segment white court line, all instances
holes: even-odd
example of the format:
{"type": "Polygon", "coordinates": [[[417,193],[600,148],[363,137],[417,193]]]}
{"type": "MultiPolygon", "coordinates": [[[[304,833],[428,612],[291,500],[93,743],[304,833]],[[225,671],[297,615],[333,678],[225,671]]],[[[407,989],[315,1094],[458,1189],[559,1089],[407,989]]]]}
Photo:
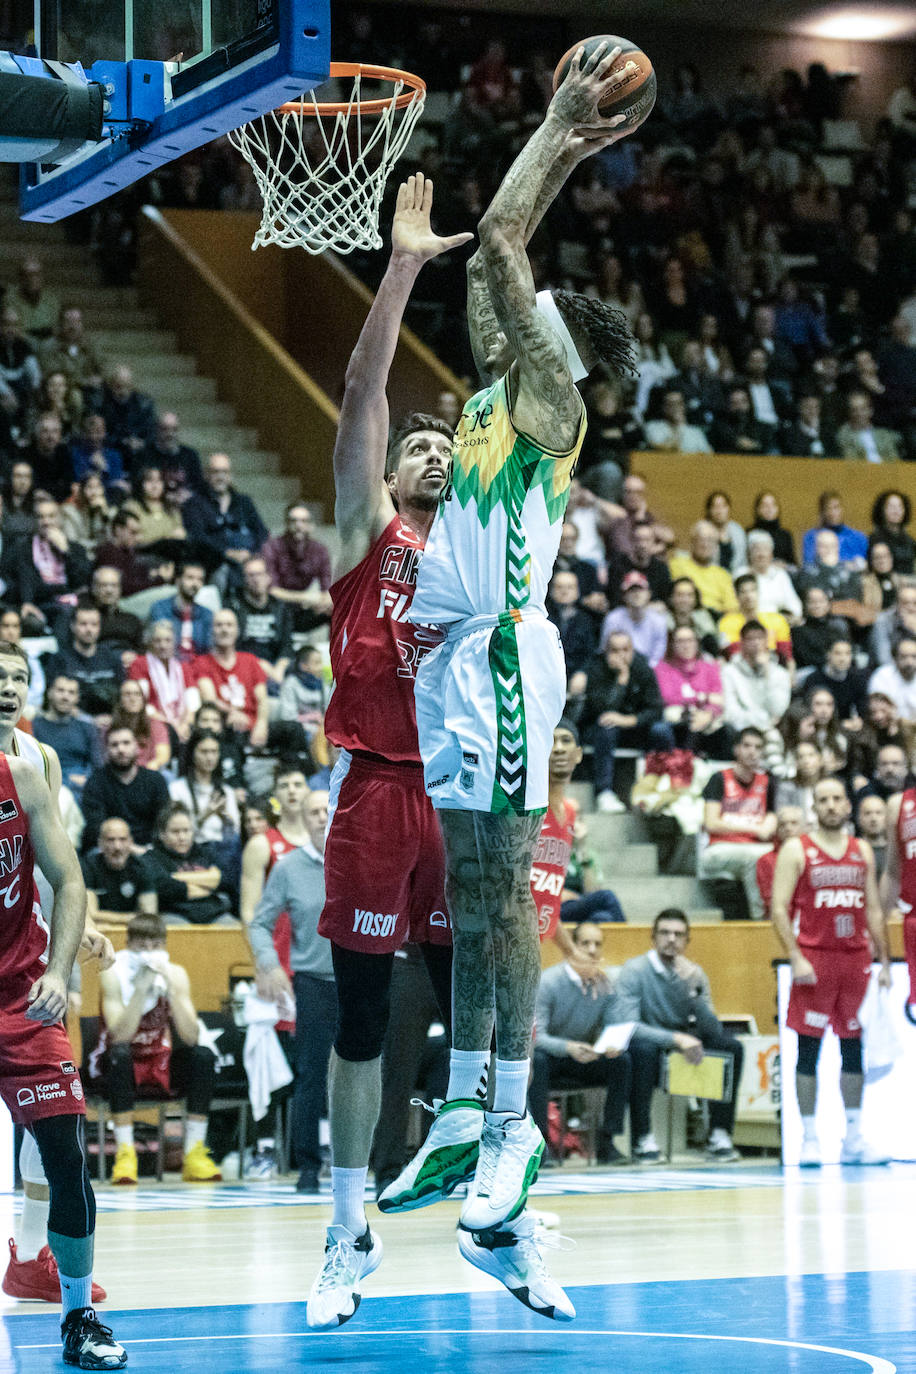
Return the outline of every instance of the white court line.
{"type": "MultiPolygon", "coordinates": [[[[380,1331],[348,1331],[346,1339],[363,1338],[371,1339],[395,1337],[440,1337],[444,1335],[467,1336],[504,1336],[561,1335],[567,1338],[571,1335],[673,1340],[709,1341],[753,1344],[830,1354],[858,1361],[866,1365],[871,1374],[897,1374],[897,1366],[883,1358],[856,1351],[782,1339],[696,1333],[671,1333],[652,1331],[631,1331],[573,1328],[564,1323],[544,1330],[466,1327],[450,1329],[432,1328],[427,1330],[399,1329],[380,1331]]],[[[120,1341],[124,1346],[170,1343],[237,1340],[313,1338],[324,1336],[340,1339],[340,1327],[329,1331],[251,1332],[197,1336],[151,1337],[120,1341]]],[[[16,1350],[58,1349],[57,1343],[14,1346],[16,1350]]]]}

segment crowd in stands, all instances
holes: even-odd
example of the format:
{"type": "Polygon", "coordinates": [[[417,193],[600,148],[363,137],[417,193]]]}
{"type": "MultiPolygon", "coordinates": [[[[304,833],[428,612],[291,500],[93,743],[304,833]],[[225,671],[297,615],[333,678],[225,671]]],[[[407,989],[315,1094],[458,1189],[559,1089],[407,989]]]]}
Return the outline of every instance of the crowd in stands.
{"type": "Polygon", "coordinates": [[[236,486],[228,453],[201,455],[183,441],[178,414],[157,408],[123,363],[101,356],[77,308],[45,285],[40,257],[29,253],[4,292],[0,333],[0,634],[28,652],[33,677],[24,728],[59,753],[70,832],[84,857],[102,916],[138,910],[117,900],[115,874],[130,856],[132,894],[156,893],[156,907],[171,923],[237,920],[244,809],[249,802],[267,809],[277,760],[293,761],[305,776],[324,782],[328,763],[322,722],[328,693],[325,653],[308,639],[326,640],[332,563],[307,506],[295,501],[287,510],[284,529],[271,535],[251,498],[236,486]]]}
{"type": "Polygon", "coordinates": [[[776,493],[759,493],[753,525],[745,531],[732,517],[728,494],[717,490],[708,496],[685,549],[677,549],[671,530],[654,518],[644,479],[632,471],[625,480],[622,507],[575,489],[549,591],[548,609],[567,651],[568,711],[590,749],[599,811],[625,811],[629,792],[614,787],[621,752],[645,756],[645,768],[677,782],[697,766],[712,774],[704,791],[703,829],[709,846],[700,852],[699,876],[740,880],[748,902],[734,914],[764,915],[754,876],[755,861],[772,846],[782,808],[800,808],[802,830],[813,824],[812,789],[819,777],[838,777],[847,789],[858,834],[879,833],[882,804],[910,781],[916,723],[916,547],[910,535],[911,503],[907,493],[890,487],[875,498],[869,529],[847,525],[841,494],[826,489],[799,544],[782,524],[776,493]],[[722,819],[721,811],[740,811],[741,825],[722,819]]]}
{"type": "MultiPolygon", "coordinates": [[[[819,161],[825,122],[842,114],[842,84],[820,68],[764,74],[748,66],[726,99],[707,93],[697,69],[686,64],[662,87],[658,109],[637,135],[582,164],[530,245],[537,284],[586,291],[625,313],[637,340],[637,369],[631,378],[594,375],[585,392],[590,425],[550,588],[549,612],[561,635],[568,664],[567,716],[587,745],[599,812],[627,809],[620,756],[646,754],[661,775],[704,769],[699,876],[737,888],[740,914],[765,914],[775,845],[813,823],[813,783],[834,775],[848,788],[855,827],[882,851],[886,800],[910,781],[916,737],[916,550],[909,497],[891,474],[866,529],[847,526],[841,494],[826,489],[801,542],[780,522],[780,490],[760,492],[749,529],[735,520],[726,490],[700,491],[687,547],[680,548],[630,454],[645,451],[838,458],[871,463],[916,460],[916,230],[913,223],[916,85],[896,97],[867,147],[853,154],[849,184],[832,185],[819,161]]],[[[331,760],[323,732],[331,562],[306,504],[291,504],[283,531],[271,534],[251,498],[234,483],[230,453],[200,454],[183,440],[179,415],[158,409],[125,363],[100,355],[77,307],[45,286],[40,257],[27,255],[3,295],[0,328],[0,635],[27,648],[33,673],[27,728],[61,756],[67,829],[81,853],[95,919],[164,916],[134,943],[164,949],[167,926],[255,921],[253,942],[265,990],[294,998],[300,1018],[331,982],[325,951],[303,933],[320,903],[320,815],[295,849],[302,877],[273,863],[303,819],[281,791],[280,776],[323,787],[331,760]],[[302,917],[290,965],[275,955],[274,928],[283,909],[302,917]]],[[[437,184],[437,227],[445,233],[474,226],[520,144],[543,112],[560,37],[510,57],[498,38],[471,52],[437,11],[386,38],[385,57],[422,73],[461,72],[445,123],[430,126],[414,157],[437,184]]],[[[675,910],[655,922],[654,960],[623,971],[629,1017],[656,1030],[581,1080],[610,1085],[601,1152],[610,1163],[627,1099],[643,1159],[658,1158],[647,1113],[661,1047],[701,1053],[678,1009],[659,1002],[653,976],[664,963],[693,978],[706,1015],[703,1043],[724,1044],[703,973],[683,958],[690,927],[675,910]]],[[[69,225],[94,243],[105,283],[130,280],[135,209],[148,198],[166,206],[259,210],[249,170],[221,139],[69,225]]],[[[532,1100],[545,1124],[553,1057],[589,1065],[598,999],[560,976],[543,986],[532,1100]]],[[[426,276],[409,320],[473,388],[469,345],[452,326],[464,300],[464,266],[456,258],[426,276]]],[[[330,1013],[309,1020],[309,1056],[297,1063],[303,1187],[318,1178],[317,1127],[330,1013]]],[[[383,20],[354,11],[345,20],[366,57],[383,20]]],[[[733,1102],[713,1120],[712,1155],[730,1159],[733,1102]]],[[[578,890],[603,921],[616,900],[589,881],[578,890]]],[[[118,1110],[126,1130],[133,1102],[123,1063],[118,1110]]],[[[381,263],[354,255],[351,263],[372,285],[381,263]]],[[[594,928],[579,927],[582,957],[596,957],[594,928]]],[[[107,997],[123,1013],[129,999],[111,978],[107,997]]]]}
{"type": "MultiPolygon", "coordinates": [[[[791,68],[767,73],[747,64],[721,94],[705,89],[702,73],[690,63],[660,75],[659,100],[650,118],[633,136],[582,163],[530,243],[536,285],[583,290],[624,311],[638,340],[637,375],[627,379],[594,376],[585,394],[592,422],[581,463],[586,480],[602,495],[616,497],[631,450],[779,454],[881,462],[916,458],[916,243],[911,194],[916,181],[915,82],[897,90],[866,141],[859,129],[835,179],[836,149],[824,132],[844,114],[848,83],[815,62],[804,77],[791,68]]],[[[447,114],[422,123],[407,157],[436,182],[437,219],[444,232],[473,228],[518,149],[538,122],[549,97],[553,54],[572,41],[560,23],[519,22],[511,47],[438,12],[408,25],[396,10],[351,11],[337,15],[339,41],[362,53],[384,50],[387,60],[422,74],[437,97],[448,96],[447,114]]],[[[261,209],[251,172],[224,139],[165,168],[129,198],[180,207],[261,209]]],[[[458,375],[474,381],[467,340],[452,327],[464,299],[464,266],[458,255],[436,265],[408,312],[410,321],[458,375]]],[[[354,254],[347,261],[373,286],[382,272],[378,254],[354,254]]]]}

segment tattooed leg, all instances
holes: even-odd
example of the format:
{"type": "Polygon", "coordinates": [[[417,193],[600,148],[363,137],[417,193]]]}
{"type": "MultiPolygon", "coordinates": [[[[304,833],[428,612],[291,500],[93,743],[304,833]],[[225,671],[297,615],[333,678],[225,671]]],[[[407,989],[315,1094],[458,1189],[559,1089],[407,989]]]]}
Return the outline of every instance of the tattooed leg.
{"type": "Polygon", "coordinates": [[[454,949],[453,982],[454,1048],[481,1051],[490,1047],[495,1012],[498,1057],[517,1060],[529,1057],[540,963],[536,915],[530,892],[531,857],[541,825],[541,815],[518,816],[443,810],[439,814],[444,836],[447,864],[447,898],[453,929],[454,949]]]}
{"type": "Polygon", "coordinates": [[[494,1005],[493,939],[483,899],[482,884],[473,813],[456,810],[443,810],[438,813],[443,833],[446,861],[446,898],[453,931],[452,1010],[453,1023],[452,1044],[457,1051],[490,1051],[495,1016],[494,1005]]]}
{"type": "Polygon", "coordinates": [[[493,942],[497,1056],[503,1060],[523,1060],[530,1057],[536,998],[541,969],[536,909],[530,890],[531,861],[542,822],[541,813],[525,815],[475,813],[478,849],[484,874],[490,889],[501,897],[490,915],[493,942]]]}

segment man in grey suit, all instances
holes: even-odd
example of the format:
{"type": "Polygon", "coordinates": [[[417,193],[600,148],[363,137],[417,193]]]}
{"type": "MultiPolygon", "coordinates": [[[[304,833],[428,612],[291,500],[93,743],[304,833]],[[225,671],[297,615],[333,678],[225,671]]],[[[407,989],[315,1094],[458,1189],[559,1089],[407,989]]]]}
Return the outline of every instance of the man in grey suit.
{"type": "MultiPolygon", "coordinates": [[[[594,1047],[606,1025],[615,1020],[612,981],[603,973],[586,984],[567,961],[548,968],[541,976],[536,1005],[535,1040],[529,1098],[530,1113],[547,1140],[547,1115],[550,1090],[559,1086],[607,1087],[604,1117],[596,1149],[597,1162],[605,1164],[627,1163],[627,1158],[614,1146],[614,1137],[622,1132],[630,1085],[630,1063],[626,1050],[600,1053],[594,1047]]],[[[602,947],[601,927],[585,921],[573,932],[573,941],[582,958],[599,960],[602,947]]]]}

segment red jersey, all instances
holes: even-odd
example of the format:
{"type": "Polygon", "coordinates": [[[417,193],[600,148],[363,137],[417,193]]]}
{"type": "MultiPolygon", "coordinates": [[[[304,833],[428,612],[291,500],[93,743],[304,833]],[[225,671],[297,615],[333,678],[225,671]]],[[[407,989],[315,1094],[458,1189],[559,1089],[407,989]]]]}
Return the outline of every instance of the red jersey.
{"type": "Polygon", "coordinates": [[[805,857],[805,867],[797,882],[792,901],[792,920],[798,943],[803,952],[809,949],[861,954],[870,947],[866,916],[867,898],[867,865],[858,840],[850,836],[844,855],[836,859],[819,846],[811,836],[802,836],[801,841],[805,857]]]}
{"type": "MultiPolygon", "coordinates": [[[[762,821],[768,813],[769,776],[766,772],[756,773],[749,784],[742,783],[731,767],[722,770],[720,775],[722,791],[721,804],[721,815],[745,815],[762,821]]],[[[759,836],[751,832],[709,835],[709,843],[760,843],[759,836]]],[[[715,782],[715,776],[710,781],[715,782]]]]}
{"type": "Polygon", "coordinates": [[[425,541],[395,516],[358,565],[335,582],[330,589],[333,602],[329,647],[334,686],[325,716],[325,734],[335,745],[349,751],[358,750],[376,754],[394,762],[420,762],[414,699],[414,680],[418,663],[442,638],[435,630],[411,624],[408,618],[425,541]]]}
{"type": "Polygon", "coordinates": [[[6,756],[0,753],[0,896],[3,908],[3,918],[0,922],[0,982],[7,984],[12,980],[22,978],[30,984],[41,975],[48,961],[50,930],[42,915],[37,887],[34,878],[35,861],[27,817],[19,800],[6,756]]]}
{"type": "Polygon", "coordinates": [[[143,654],[134,659],[128,670],[128,679],[139,681],[148,705],[171,722],[177,721],[185,713],[185,691],[196,683],[191,665],[177,660],[177,672],[169,676],[163,667],[160,675],[150,671],[151,655],[143,654]],[[167,699],[163,700],[156,685],[156,681],[164,681],[172,690],[167,699]]]}
{"type": "Polygon", "coordinates": [[[778,849],[774,849],[761,856],[757,861],[755,869],[757,886],[762,900],[765,916],[769,919],[772,896],[772,890],[776,863],[778,856],[778,849]]]}
{"type": "MultiPolygon", "coordinates": [[[[170,1065],[172,1042],[169,1003],[166,998],[160,997],[152,1008],[142,1015],[130,1044],[134,1079],[137,1089],[154,1089],[156,1094],[168,1095],[170,1091],[170,1065]]],[[[108,1029],[103,1020],[102,1028],[97,1045],[89,1057],[88,1071],[90,1078],[99,1079],[104,1075],[102,1060],[109,1046],[108,1029]]]]}
{"type": "MultiPolygon", "coordinates": [[[[280,964],[287,976],[292,981],[292,973],[290,960],[291,946],[291,925],[288,913],[284,911],[279,915],[273,931],[273,942],[280,964]]],[[[267,867],[265,871],[265,880],[279,859],[299,847],[287,840],[277,828],[269,827],[265,833],[269,848],[269,855],[267,867]]],[[[289,1030],[294,1029],[294,1022],[277,1022],[278,1029],[289,1030]]]]}
{"type": "Polygon", "coordinates": [[[563,801],[564,815],[562,821],[558,820],[551,806],[547,808],[539,837],[534,850],[531,872],[531,889],[538,915],[538,930],[540,941],[553,937],[559,924],[564,885],[573,845],[573,829],[576,817],[576,807],[569,801],[563,801]]]}
{"type": "Polygon", "coordinates": [[[258,685],[266,683],[266,675],[255,655],[237,650],[233,666],[228,669],[223,667],[212,654],[201,655],[194,660],[193,667],[195,682],[207,677],[213,684],[218,700],[231,708],[243,711],[247,717],[249,730],[255,725],[257,711],[255,689],[258,685]]]}
{"type": "Polygon", "coordinates": [[[899,905],[904,915],[916,914],[916,788],[908,788],[903,792],[897,824],[897,834],[900,880],[899,905]]]}

